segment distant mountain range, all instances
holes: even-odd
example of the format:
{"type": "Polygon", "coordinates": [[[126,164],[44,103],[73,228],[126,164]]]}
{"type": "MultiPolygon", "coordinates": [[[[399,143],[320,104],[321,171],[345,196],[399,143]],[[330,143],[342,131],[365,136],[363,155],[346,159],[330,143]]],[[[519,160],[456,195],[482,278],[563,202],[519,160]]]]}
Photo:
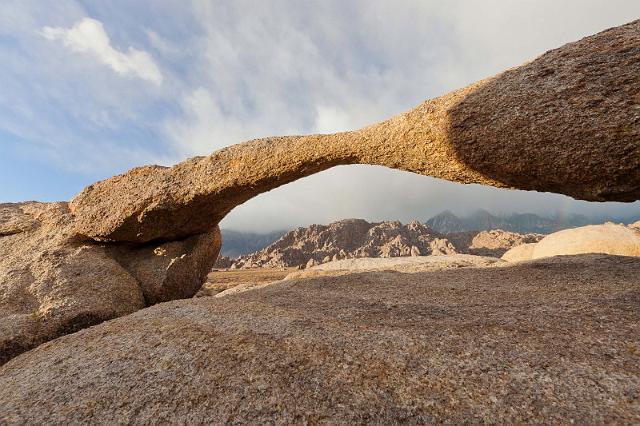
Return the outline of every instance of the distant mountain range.
{"type": "MultiPolygon", "coordinates": [[[[602,217],[596,218],[575,214],[552,217],[546,217],[530,213],[516,213],[508,215],[496,215],[484,210],[479,210],[464,216],[457,216],[453,212],[446,210],[424,222],[427,227],[439,234],[449,234],[473,231],[494,230],[498,229],[523,234],[533,233],[546,234],[565,229],[610,221],[629,223],[639,219],[640,217],[620,218],[612,218],[602,217]]],[[[222,229],[222,245],[221,256],[234,258],[259,251],[270,245],[287,233],[289,230],[276,231],[263,234],[222,229]]]]}
{"type": "Polygon", "coordinates": [[[218,259],[216,268],[250,268],[267,267],[271,268],[294,267],[308,267],[337,260],[367,257],[381,258],[409,256],[468,254],[499,257],[512,247],[525,243],[538,242],[545,235],[532,233],[522,234],[502,230],[480,231],[471,231],[442,234],[417,221],[413,221],[405,225],[397,221],[390,221],[371,223],[361,219],[346,219],[326,225],[314,225],[298,228],[289,232],[273,243],[261,250],[233,259],[224,256],[218,259]]]}
{"type": "Polygon", "coordinates": [[[222,241],[222,247],[220,255],[232,258],[258,251],[269,245],[283,236],[289,230],[275,231],[263,234],[259,233],[245,232],[223,229],[221,229],[222,241]]]}
{"type": "Polygon", "coordinates": [[[507,231],[522,233],[551,233],[563,229],[583,226],[594,223],[601,223],[601,220],[594,220],[582,215],[574,214],[559,217],[544,217],[531,213],[504,215],[495,215],[485,210],[478,210],[468,215],[460,217],[447,210],[427,220],[426,225],[436,231],[445,234],[456,232],[489,230],[500,229],[507,231]]]}

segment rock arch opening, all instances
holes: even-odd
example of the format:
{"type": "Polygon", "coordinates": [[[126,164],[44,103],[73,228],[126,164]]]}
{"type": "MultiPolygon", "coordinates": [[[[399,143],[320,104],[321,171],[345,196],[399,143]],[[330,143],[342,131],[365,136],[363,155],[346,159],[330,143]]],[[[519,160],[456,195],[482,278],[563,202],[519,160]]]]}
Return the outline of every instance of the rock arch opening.
{"type": "Polygon", "coordinates": [[[359,164],[378,165],[457,182],[561,193],[579,199],[595,201],[634,201],[640,198],[640,19],[558,48],[526,64],[441,97],[427,101],[408,112],[359,130],[328,135],[275,137],[256,140],[226,148],[205,157],[192,158],[170,168],[155,166],[141,167],[89,186],[69,203],[27,203],[0,207],[2,220],[0,255],[0,278],[7,307],[0,317],[0,344],[0,363],[21,352],[60,335],[79,318],[111,319],[160,301],[191,296],[181,277],[192,282],[191,272],[208,270],[219,249],[218,222],[236,206],[261,193],[338,165],[359,164]],[[201,258],[197,248],[204,245],[210,253],[201,258]],[[185,293],[175,292],[177,283],[182,283],[185,293]]]}
{"type": "Polygon", "coordinates": [[[636,118],[640,84],[640,21],[635,21],[550,51],[531,62],[438,98],[427,101],[410,111],[382,122],[355,131],[326,135],[274,137],[255,140],[225,148],[205,157],[192,158],[169,168],[154,166],[141,167],[90,186],[71,201],[77,233],[99,241],[143,242],[177,239],[206,232],[236,206],[261,193],[337,165],[354,164],[379,165],[463,183],[476,183],[500,187],[555,192],[590,201],[634,201],[640,198],[640,121],[636,118]]]}

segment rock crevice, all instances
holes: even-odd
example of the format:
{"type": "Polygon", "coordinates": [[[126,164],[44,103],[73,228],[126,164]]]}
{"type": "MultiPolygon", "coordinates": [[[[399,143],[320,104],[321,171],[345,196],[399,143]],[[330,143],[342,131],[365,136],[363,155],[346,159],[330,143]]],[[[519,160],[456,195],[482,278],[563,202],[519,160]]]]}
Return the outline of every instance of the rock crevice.
{"type": "Polygon", "coordinates": [[[1,228],[3,233],[0,237],[0,364],[23,352],[51,339],[130,313],[159,302],[191,297],[197,292],[216,259],[220,246],[220,235],[217,227],[206,233],[169,243],[140,245],[98,243],[79,236],[74,231],[73,220],[66,203],[30,203],[0,205],[1,228]]]}

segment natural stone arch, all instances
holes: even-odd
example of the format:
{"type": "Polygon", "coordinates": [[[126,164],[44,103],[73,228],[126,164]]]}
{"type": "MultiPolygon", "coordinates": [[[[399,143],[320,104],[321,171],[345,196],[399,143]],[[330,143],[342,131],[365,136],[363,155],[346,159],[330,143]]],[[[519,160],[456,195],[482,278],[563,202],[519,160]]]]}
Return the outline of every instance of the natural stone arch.
{"type": "Polygon", "coordinates": [[[98,240],[141,242],[175,239],[208,231],[236,206],[259,194],[297,179],[338,165],[358,163],[380,165],[463,183],[478,183],[499,187],[558,192],[580,199],[596,201],[633,201],[640,198],[640,21],[635,21],[548,52],[531,62],[436,99],[428,100],[411,111],[356,131],[325,135],[277,137],[254,140],[217,151],[209,156],[192,158],[170,168],[151,166],[138,168],[88,187],[71,202],[78,233],[98,240]]]}
{"type": "Polygon", "coordinates": [[[256,195],[292,181],[338,165],[357,163],[379,165],[464,183],[479,183],[501,187],[558,192],[582,199],[632,201],[640,198],[640,21],[635,21],[549,52],[530,63],[425,103],[406,113],[363,129],[331,135],[277,137],[257,140],[223,149],[205,157],[192,158],[171,168],[146,166],[89,186],[70,203],[27,203],[0,206],[0,363],[43,342],[95,323],[124,315],[154,303],[194,296],[218,254],[221,238],[216,225],[231,209],[256,195]]]}

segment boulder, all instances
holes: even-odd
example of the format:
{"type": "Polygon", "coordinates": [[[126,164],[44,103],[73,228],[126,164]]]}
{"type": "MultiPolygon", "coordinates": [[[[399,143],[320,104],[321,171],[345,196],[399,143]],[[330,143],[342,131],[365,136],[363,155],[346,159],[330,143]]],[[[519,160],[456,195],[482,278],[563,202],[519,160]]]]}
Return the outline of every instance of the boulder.
{"type": "Polygon", "coordinates": [[[106,320],[129,314],[157,302],[193,296],[204,281],[219,250],[220,239],[218,230],[188,238],[183,241],[140,246],[129,245],[100,244],[77,235],[74,230],[73,218],[66,203],[29,203],[0,205],[0,332],[0,364],[19,354],[44,342],[106,320]]]}
{"type": "Polygon", "coordinates": [[[343,164],[375,164],[463,183],[476,183],[500,187],[561,193],[580,199],[598,201],[634,201],[640,198],[640,122],[637,118],[637,102],[640,83],[640,19],[547,52],[533,61],[438,98],[426,101],[411,111],[359,130],[326,135],[276,137],[254,140],[219,150],[206,157],[195,157],[172,167],[146,166],[89,186],[70,202],[78,233],[97,240],[143,242],[158,240],[174,240],[206,232],[236,206],[259,194],[303,177],[343,164]]]}
{"type": "Polygon", "coordinates": [[[11,360],[0,368],[0,424],[225,424],[317,424],[466,424],[487,422],[501,424],[637,424],[640,412],[636,397],[640,382],[640,359],[638,352],[640,262],[632,258],[598,255],[584,255],[539,260],[495,268],[468,268],[411,274],[372,272],[345,276],[283,281],[257,290],[216,298],[211,297],[168,302],[56,339],[11,360]]]}
{"type": "Polygon", "coordinates": [[[504,253],[501,259],[509,262],[513,262],[524,261],[532,259],[534,249],[537,243],[526,243],[515,246],[504,253]]]}
{"type": "Polygon", "coordinates": [[[148,244],[143,247],[124,245],[109,246],[111,255],[140,283],[147,305],[178,299],[191,297],[197,293],[211,269],[218,255],[221,244],[220,233],[217,227],[214,231],[189,237],[179,241],[156,244],[148,244]]]}
{"type": "Polygon", "coordinates": [[[539,241],[546,235],[534,233],[528,233],[524,234],[498,229],[486,231],[468,231],[449,234],[446,237],[451,240],[457,252],[483,256],[488,256],[499,257],[505,254],[509,250],[519,245],[534,243],[539,241]]]}
{"type": "Polygon", "coordinates": [[[611,223],[600,225],[592,225],[564,230],[548,235],[534,246],[531,258],[535,259],[552,256],[588,253],[600,253],[625,256],[640,256],[640,233],[636,232],[628,227],[611,223]]]}

